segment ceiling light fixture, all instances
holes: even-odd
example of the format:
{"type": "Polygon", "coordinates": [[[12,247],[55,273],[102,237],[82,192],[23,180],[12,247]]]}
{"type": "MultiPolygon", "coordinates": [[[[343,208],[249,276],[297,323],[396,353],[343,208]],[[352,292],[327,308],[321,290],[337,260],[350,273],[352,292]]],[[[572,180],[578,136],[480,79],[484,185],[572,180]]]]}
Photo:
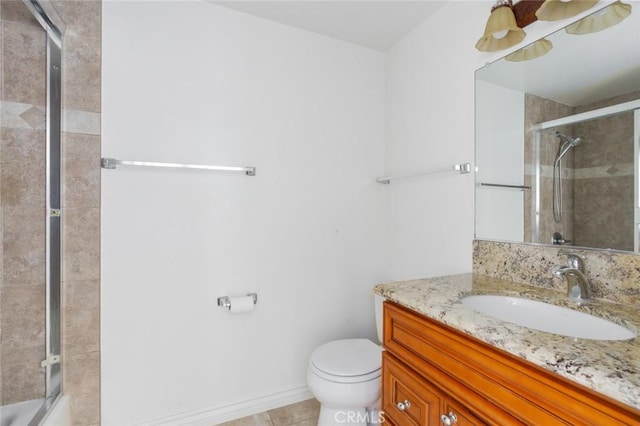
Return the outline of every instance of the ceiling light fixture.
{"type": "Polygon", "coordinates": [[[518,27],[512,8],[511,0],[498,0],[493,7],[485,28],[484,35],[480,38],[476,44],[476,48],[481,51],[489,52],[501,50],[508,48],[517,44],[523,40],[526,34],[522,29],[518,27]]]}
{"type": "Polygon", "coordinates": [[[630,4],[625,4],[618,0],[609,6],[600,10],[592,15],[586,17],[577,22],[566,27],[565,31],[570,34],[580,35],[590,33],[598,32],[613,26],[619,23],[630,15],[632,7],[630,4]]]}
{"type": "Polygon", "coordinates": [[[543,21],[554,21],[569,18],[579,14],[593,7],[599,0],[545,0],[544,2],[536,12],[537,19],[543,21]]]}

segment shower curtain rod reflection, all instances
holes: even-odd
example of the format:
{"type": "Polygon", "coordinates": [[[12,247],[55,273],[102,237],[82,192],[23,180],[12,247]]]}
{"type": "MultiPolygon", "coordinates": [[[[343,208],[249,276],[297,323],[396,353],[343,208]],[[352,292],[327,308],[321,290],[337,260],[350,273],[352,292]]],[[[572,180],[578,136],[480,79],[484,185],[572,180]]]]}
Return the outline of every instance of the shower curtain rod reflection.
{"type": "Polygon", "coordinates": [[[119,165],[127,166],[150,167],[172,168],[185,169],[194,169],[218,171],[243,172],[248,176],[256,176],[256,168],[248,166],[238,166],[240,167],[226,166],[196,165],[190,164],[168,163],[123,160],[119,160],[112,158],[101,158],[101,164],[102,168],[109,169],[115,169],[119,165]]]}
{"type": "Polygon", "coordinates": [[[403,179],[416,177],[424,175],[447,172],[456,171],[462,174],[466,174],[471,172],[471,163],[462,163],[460,164],[456,164],[451,167],[442,168],[429,170],[412,174],[411,175],[393,176],[381,177],[376,179],[376,182],[384,184],[389,184],[393,180],[403,179]]]}

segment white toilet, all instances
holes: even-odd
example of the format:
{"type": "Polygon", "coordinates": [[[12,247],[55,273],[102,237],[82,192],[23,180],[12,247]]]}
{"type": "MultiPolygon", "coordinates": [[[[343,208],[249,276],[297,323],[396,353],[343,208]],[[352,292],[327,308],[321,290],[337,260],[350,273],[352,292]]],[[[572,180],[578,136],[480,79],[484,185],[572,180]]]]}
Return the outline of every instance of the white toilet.
{"type": "MultiPolygon", "coordinates": [[[[307,387],[321,404],[318,426],[352,425],[363,426],[379,423],[379,404],[381,389],[381,346],[367,339],[346,339],[328,342],[316,348],[311,356],[307,372],[307,387]]],[[[382,342],[382,311],[383,297],[375,295],[375,309],[378,338],[382,342]]]]}

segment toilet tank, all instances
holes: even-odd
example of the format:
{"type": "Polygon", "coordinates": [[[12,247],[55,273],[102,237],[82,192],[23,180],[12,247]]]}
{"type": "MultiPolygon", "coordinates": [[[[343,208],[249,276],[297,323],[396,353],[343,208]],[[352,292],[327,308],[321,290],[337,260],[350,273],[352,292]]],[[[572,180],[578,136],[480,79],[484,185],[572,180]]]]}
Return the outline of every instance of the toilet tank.
{"type": "Polygon", "coordinates": [[[383,341],[383,303],[386,299],[384,297],[377,294],[374,294],[375,315],[376,323],[377,330],[378,340],[381,344],[383,341]]]}

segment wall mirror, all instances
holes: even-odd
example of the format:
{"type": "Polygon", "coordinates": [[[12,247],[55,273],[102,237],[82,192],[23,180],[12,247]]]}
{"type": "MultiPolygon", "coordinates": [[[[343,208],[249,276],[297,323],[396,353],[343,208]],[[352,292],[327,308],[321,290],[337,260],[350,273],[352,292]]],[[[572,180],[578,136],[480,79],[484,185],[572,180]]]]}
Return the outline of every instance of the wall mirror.
{"type": "Polygon", "coordinates": [[[640,6],[633,1],[630,15],[615,25],[599,31],[578,34],[618,4],[612,4],[549,36],[476,71],[476,189],[475,234],[480,239],[565,245],[638,252],[640,223],[639,197],[640,87],[640,6]],[[522,60],[524,56],[543,51],[550,46],[550,50],[538,57],[522,60]]]}

